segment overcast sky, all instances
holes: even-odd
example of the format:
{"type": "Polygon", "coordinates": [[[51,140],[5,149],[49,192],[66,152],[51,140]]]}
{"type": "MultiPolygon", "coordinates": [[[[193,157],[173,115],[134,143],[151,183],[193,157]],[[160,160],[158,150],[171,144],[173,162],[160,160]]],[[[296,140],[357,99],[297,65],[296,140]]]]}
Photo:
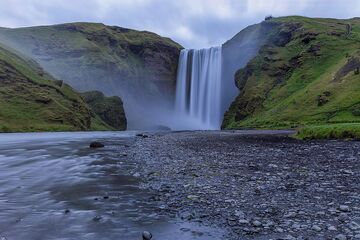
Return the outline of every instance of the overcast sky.
{"type": "Polygon", "coordinates": [[[114,25],[141,30],[153,31],[163,36],[167,36],[178,42],[187,48],[201,48],[219,45],[230,38],[246,26],[260,21],[267,15],[271,14],[275,16],[294,15],[301,15],[313,17],[324,17],[343,18],[360,17],[360,0],[0,0],[0,26],[7,27],[18,27],[83,21],[90,22],[100,22],[110,25],[114,25]]]}

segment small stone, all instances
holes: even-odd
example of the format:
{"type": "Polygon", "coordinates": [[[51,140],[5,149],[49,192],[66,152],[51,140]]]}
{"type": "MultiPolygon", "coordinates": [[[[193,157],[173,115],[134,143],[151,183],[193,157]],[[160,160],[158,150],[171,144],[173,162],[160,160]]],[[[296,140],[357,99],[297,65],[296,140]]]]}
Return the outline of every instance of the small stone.
{"type": "Polygon", "coordinates": [[[101,220],[103,218],[100,216],[95,216],[93,219],[93,221],[97,222],[101,220]]]}
{"type": "Polygon", "coordinates": [[[322,230],[319,226],[315,225],[313,225],[312,228],[312,230],[319,232],[322,230]]]}
{"type": "Polygon", "coordinates": [[[103,148],[104,146],[105,145],[99,142],[93,142],[91,143],[90,144],[90,148],[103,148]]]}
{"type": "Polygon", "coordinates": [[[192,200],[197,200],[199,197],[196,195],[189,195],[188,194],[187,199],[192,200]]]}
{"type": "Polygon", "coordinates": [[[68,210],[67,208],[64,212],[65,214],[69,214],[70,212],[69,208],[68,210]]]}
{"type": "Polygon", "coordinates": [[[152,238],[152,234],[150,232],[146,231],[145,230],[142,234],[142,236],[143,240],[151,240],[152,238]]]}
{"type": "Polygon", "coordinates": [[[292,218],[296,216],[296,213],[294,212],[290,212],[286,214],[283,216],[286,218],[292,218]]]}
{"type": "Polygon", "coordinates": [[[275,232],[281,233],[285,232],[284,231],[282,228],[278,227],[275,229],[275,232]]]}
{"type": "Polygon", "coordinates": [[[332,226],[329,226],[328,229],[330,231],[337,231],[336,227],[332,226]]]}
{"type": "Polygon", "coordinates": [[[338,218],[339,221],[342,222],[346,222],[349,218],[349,216],[345,213],[341,213],[338,218]]]}
{"type": "Polygon", "coordinates": [[[104,196],[103,199],[109,199],[109,196],[104,196]]]}
{"type": "Polygon", "coordinates": [[[339,210],[343,212],[350,212],[350,210],[349,206],[345,205],[340,205],[339,210]]]}
{"type": "Polygon", "coordinates": [[[235,210],[235,211],[234,215],[238,217],[242,217],[246,215],[245,214],[243,211],[239,210],[235,210]]]}
{"type": "Polygon", "coordinates": [[[252,222],[253,226],[258,227],[262,226],[262,223],[260,221],[256,220],[252,222]]]}
{"type": "Polygon", "coordinates": [[[360,228],[360,224],[356,223],[358,222],[353,221],[349,224],[349,228],[354,231],[359,230],[360,228]]]}
{"type": "Polygon", "coordinates": [[[292,225],[292,228],[296,230],[298,230],[302,227],[298,224],[296,223],[292,225]]]}
{"type": "Polygon", "coordinates": [[[139,178],[141,176],[140,173],[136,172],[138,173],[134,173],[133,176],[137,178],[139,178]]]}
{"type": "Polygon", "coordinates": [[[249,221],[245,219],[241,219],[237,222],[239,222],[239,224],[244,224],[242,225],[249,224],[249,221]]]}
{"type": "Polygon", "coordinates": [[[339,234],[335,236],[335,239],[338,240],[347,240],[347,237],[343,234],[339,234]]]}
{"type": "Polygon", "coordinates": [[[137,137],[148,138],[149,136],[145,134],[143,134],[139,133],[141,134],[136,134],[137,137]]]}

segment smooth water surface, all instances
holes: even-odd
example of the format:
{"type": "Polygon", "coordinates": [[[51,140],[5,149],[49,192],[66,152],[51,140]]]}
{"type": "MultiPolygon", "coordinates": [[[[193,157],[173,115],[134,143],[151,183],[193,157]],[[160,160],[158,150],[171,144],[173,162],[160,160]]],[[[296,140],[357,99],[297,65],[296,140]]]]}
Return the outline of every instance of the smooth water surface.
{"type": "Polygon", "coordinates": [[[0,134],[0,237],[5,237],[10,240],[38,239],[141,239],[142,231],[147,230],[152,232],[155,240],[192,239],[222,239],[220,231],[163,216],[159,213],[157,203],[151,200],[155,193],[140,188],[140,179],[131,175],[138,164],[145,164],[136,162],[128,155],[133,153],[132,144],[136,141],[135,132],[99,132],[95,133],[36,133],[14,134],[0,134]],[[102,149],[89,149],[89,142],[99,140],[107,146],[102,149]]]}

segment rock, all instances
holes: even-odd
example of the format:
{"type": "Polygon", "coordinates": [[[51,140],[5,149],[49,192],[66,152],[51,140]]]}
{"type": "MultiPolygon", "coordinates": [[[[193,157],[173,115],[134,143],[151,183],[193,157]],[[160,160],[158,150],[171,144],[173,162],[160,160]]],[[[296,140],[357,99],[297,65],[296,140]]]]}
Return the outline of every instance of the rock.
{"type": "Polygon", "coordinates": [[[196,200],[200,197],[199,196],[195,195],[189,195],[188,194],[187,199],[192,200],[196,200]]]}
{"type": "Polygon", "coordinates": [[[110,97],[106,97],[102,92],[95,91],[88,92],[82,93],[82,96],[93,112],[101,118],[101,120],[116,130],[126,130],[127,126],[127,121],[124,110],[123,106],[123,102],[121,98],[117,96],[110,97]]]}
{"type": "Polygon", "coordinates": [[[249,224],[249,221],[245,219],[241,219],[237,222],[240,222],[238,223],[242,225],[249,224]]]}
{"type": "Polygon", "coordinates": [[[346,222],[349,218],[349,216],[345,213],[341,213],[338,218],[339,221],[342,222],[346,222]]]}
{"type": "Polygon", "coordinates": [[[70,212],[69,208],[68,210],[67,208],[64,212],[65,214],[69,214],[70,212]]]}
{"type": "Polygon", "coordinates": [[[356,223],[358,222],[353,221],[351,223],[350,221],[349,228],[354,231],[355,231],[360,229],[360,224],[356,223]]]}
{"type": "Polygon", "coordinates": [[[137,178],[141,176],[141,174],[137,172],[138,173],[134,173],[133,176],[137,178]]]}
{"type": "Polygon", "coordinates": [[[136,134],[137,137],[148,138],[149,136],[145,134],[136,134]]]}
{"type": "Polygon", "coordinates": [[[349,206],[345,205],[340,205],[339,210],[343,212],[350,212],[350,210],[349,206]]]}
{"type": "Polygon", "coordinates": [[[337,231],[336,227],[332,226],[329,226],[328,229],[330,231],[337,231]]]}
{"type": "Polygon", "coordinates": [[[91,142],[89,146],[91,147],[89,148],[103,148],[104,146],[105,145],[99,142],[91,142]]]}
{"type": "Polygon", "coordinates": [[[152,234],[150,232],[146,231],[145,230],[142,234],[142,236],[143,240],[151,240],[152,238],[152,234]]]}
{"type": "Polygon", "coordinates": [[[96,222],[100,221],[102,218],[101,216],[95,216],[92,220],[96,222]]]}
{"type": "Polygon", "coordinates": [[[322,230],[319,226],[315,225],[313,225],[312,228],[312,230],[319,232],[322,230]]]}
{"type": "Polygon", "coordinates": [[[234,215],[240,218],[240,217],[244,217],[245,215],[245,213],[243,211],[239,210],[235,210],[235,211],[234,215]]]}
{"type": "Polygon", "coordinates": [[[335,236],[335,239],[338,240],[347,240],[347,237],[343,234],[339,234],[335,236]]]}
{"type": "Polygon", "coordinates": [[[256,220],[252,222],[253,226],[258,227],[262,226],[262,223],[260,221],[256,220]]]}
{"type": "Polygon", "coordinates": [[[360,239],[360,234],[358,234],[354,236],[354,239],[360,239]]]}

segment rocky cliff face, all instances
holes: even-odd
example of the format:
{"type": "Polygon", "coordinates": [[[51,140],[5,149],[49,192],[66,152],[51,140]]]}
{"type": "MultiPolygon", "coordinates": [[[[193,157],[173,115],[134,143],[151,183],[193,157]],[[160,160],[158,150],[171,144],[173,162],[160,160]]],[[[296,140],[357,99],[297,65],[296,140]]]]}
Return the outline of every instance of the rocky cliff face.
{"type": "Polygon", "coordinates": [[[90,23],[73,23],[51,26],[14,29],[0,29],[0,41],[5,43],[39,62],[42,67],[57,78],[62,79],[79,91],[99,90],[109,96],[119,96],[123,99],[126,112],[129,120],[130,128],[141,128],[144,124],[152,125],[148,121],[152,116],[168,106],[174,95],[178,57],[181,46],[169,39],[161,37],[153,33],[137,31],[123,28],[90,23]]]}
{"type": "Polygon", "coordinates": [[[48,131],[75,131],[98,130],[110,130],[111,128],[96,115],[92,115],[90,109],[79,94],[74,91],[71,87],[62,81],[56,80],[45,72],[36,62],[19,56],[11,50],[1,45],[0,47],[0,132],[48,131]]]}
{"type": "Polygon", "coordinates": [[[104,94],[98,91],[93,91],[87,92],[81,94],[86,102],[90,107],[92,111],[94,116],[98,116],[107,124],[116,130],[126,130],[127,126],[127,121],[126,119],[122,101],[118,96],[110,97],[105,97],[104,94]]]}
{"type": "Polygon", "coordinates": [[[360,48],[360,19],[345,20],[327,19],[314,19],[299,17],[274,18],[260,24],[269,30],[264,36],[264,40],[258,54],[243,68],[238,70],[235,76],[235,81],[240,93],[224,117],[223,128],[246,128],[250,127],[263,128],[287,128],[307,124],[360,122],[360,118],[356,114],[360,101],[360,76],[355,72],[359,66],[360,48]]]}

